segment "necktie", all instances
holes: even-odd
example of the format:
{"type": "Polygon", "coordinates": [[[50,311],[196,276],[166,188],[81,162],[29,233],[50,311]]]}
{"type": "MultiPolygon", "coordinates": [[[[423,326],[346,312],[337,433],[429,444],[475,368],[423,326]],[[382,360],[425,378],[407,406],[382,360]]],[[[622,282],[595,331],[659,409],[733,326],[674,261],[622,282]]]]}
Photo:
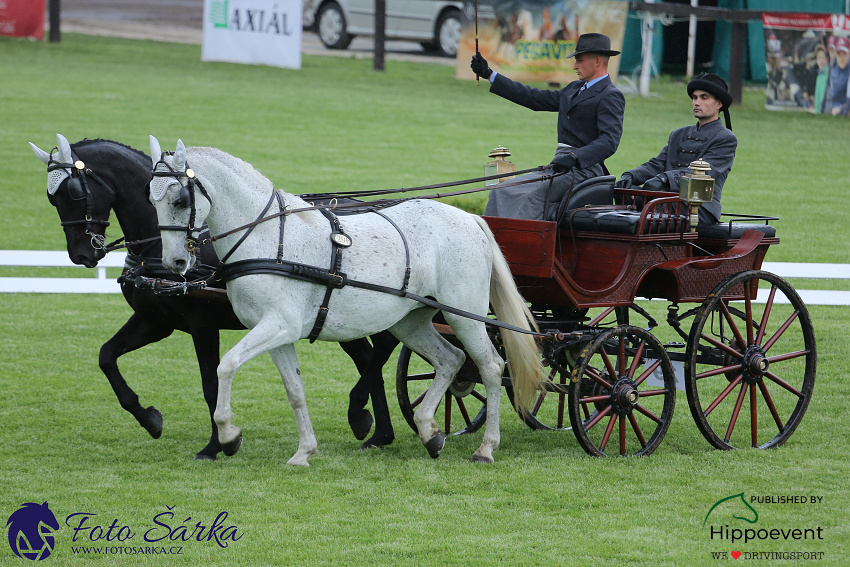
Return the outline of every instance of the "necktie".
{"type": "Polygon", "coordinates": [[[585,82],[580,88],[577,94],[581,94],[587,87],[587,83],[585,82]]]}

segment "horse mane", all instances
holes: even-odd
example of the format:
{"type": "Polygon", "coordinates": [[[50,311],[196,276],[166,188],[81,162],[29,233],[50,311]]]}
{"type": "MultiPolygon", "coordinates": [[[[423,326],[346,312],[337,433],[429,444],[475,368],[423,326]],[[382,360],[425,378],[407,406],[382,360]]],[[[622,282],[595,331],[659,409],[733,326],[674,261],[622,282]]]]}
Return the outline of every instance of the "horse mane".
{"type": "Polygon", "coordinates": [[[106,139],[91,139],[85,138],[71,145],[73,149],[87,147],[96,144],[114,144],[128,150],[149,161],[151,160],[150,156],[142,151],[117,141],[106,139]]]}
{"type": "Polygon", "coordinates": [[[254,178],[251,184],[258,185],[261,183],[267,184],[270,190],[274,190],[274,183],[251,164],[218,148],[208,147],[193,147],[188,149],[194,152],[200,152],[207,157],[221,162],[230,169],[235,171],[239,171],[240,175],[248,175],[254,178]]]}

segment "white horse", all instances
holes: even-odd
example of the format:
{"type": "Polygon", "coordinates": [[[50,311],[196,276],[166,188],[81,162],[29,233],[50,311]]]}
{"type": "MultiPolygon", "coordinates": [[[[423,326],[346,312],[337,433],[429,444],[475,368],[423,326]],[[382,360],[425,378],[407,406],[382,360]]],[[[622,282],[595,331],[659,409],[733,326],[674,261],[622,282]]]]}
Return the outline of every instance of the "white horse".
{"type": "MultiPolygon", "coordinates": [[[[528,330],[531,315],[518,292],[506,262],[484,220],[451,206],[428,200],[411,200],[382,210],[382,214],[368,213],[341,217],[342,228],[352,243],[342,251],[342,269],[349,281],[373,283],[401,290],[409,258],[409,292],[485,317],[490,303],[499,320],[528,330]]],[[[223,357],[218,368],[219,388],[215,417],[224,454],[234,455],[242,442],[241,431],[231,424],[231,387],[235,372],[247,361],[268,351],[280,372],[295,416],[300,445],[288,464],[308,466],[308,457],[317,453],[317,443],[307,411],[303,386],[293,343],[310,335],[328,286],[281,275],[259,273],[227,281],[228,296],[238,317],[251,331],[223,357]]],[[[151,135],[151,149],[155,176],[149,188],[159,221],[162,230],[163,264],[176,273],[184,273],[193,261],[185,230],[192,215],[195,228],[206,222],[213,236],[255,222],[275,195],[272,183],[247,163],[215,148],[186,148],[180,140],[173,155],[162,154],[159,142],[151,135]]],[[[446,442],[434,419],[434,413],[466,355],[438,334],[431,323],[437,309],[404,297],[347,285],[332,292],[325,324],[318,339],[340,343],[387,329],[435,367],[435,379],[414,417],[422,442],[435,459],[446,442]]],[[[215,241],[216,252],[229,263],[252,259],[276,259],[281,246],[284,259],[329,271],[332,248],[330,222],[317,209],[280,216],[257,224],[247,238],[233,249],[247,231],[241,230],[215,241]]],[[[480,371],[487,398],[486,426],[482,444],[471,457],[474,462],[493,462],[492,452],[500,445],[499,417],[503,363],[487,334],[484,323],[444,311],[445,318],[480,371]]],[[[507,331],[502,332],[519,407],[526,407],[544,379],[535,341],[530,335],[507,331]]],[[[280,191],[287,208],[310,208],[301,198],[280,191]]],[[[276,201],[267,216],[280,210],[276,201]]]]}

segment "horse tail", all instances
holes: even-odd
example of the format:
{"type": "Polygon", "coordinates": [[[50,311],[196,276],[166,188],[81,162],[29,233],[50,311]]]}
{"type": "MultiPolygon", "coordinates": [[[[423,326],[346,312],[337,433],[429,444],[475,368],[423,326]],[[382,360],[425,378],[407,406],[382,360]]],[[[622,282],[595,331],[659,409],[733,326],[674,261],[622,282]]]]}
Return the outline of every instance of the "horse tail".
{"type": "MultiPolygon", "coordinates": [[[[541,360],[536,342],[532,335],[501,329],[501,335],[507,357],[507,362],[514,392],[514,403],[521,415],[526,415],[537,394],[540,385],[547,381],[542,370],[541,360]]],[[[538,331],[536,323],[524,299],[519,293],[508,264],[486,222],[480,216],[475,216],[476,221],[489,240],[492,252],[492,265],[490,287],[490,302],[497,318],[501,321],[520,328],[538,331]]]]}

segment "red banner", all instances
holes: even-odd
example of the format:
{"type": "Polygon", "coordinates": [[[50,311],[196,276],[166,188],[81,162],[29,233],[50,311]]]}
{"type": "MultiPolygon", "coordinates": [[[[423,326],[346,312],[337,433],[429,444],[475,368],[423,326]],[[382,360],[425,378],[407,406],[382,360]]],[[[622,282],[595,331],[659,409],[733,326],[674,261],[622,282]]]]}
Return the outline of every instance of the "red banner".
{"type": "Polygon", "coordinates": [[[29,0],[0,0],[0,35],[23,37],[28,37],[39,40],[43,39],[44,33],[45,1],[29,0]]]}

